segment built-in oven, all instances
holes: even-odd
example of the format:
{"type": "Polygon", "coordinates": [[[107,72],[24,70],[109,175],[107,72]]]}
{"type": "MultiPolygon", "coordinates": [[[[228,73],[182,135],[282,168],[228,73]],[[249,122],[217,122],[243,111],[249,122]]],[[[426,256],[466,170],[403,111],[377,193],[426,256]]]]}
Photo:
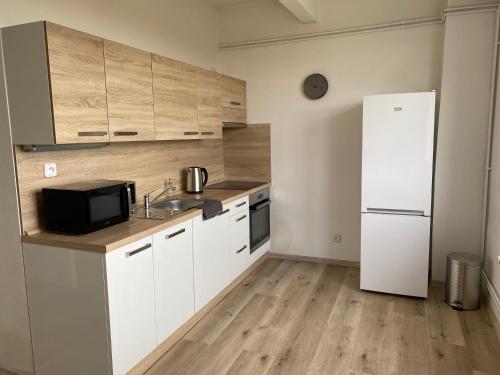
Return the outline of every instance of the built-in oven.
{"type": "Polygon", "coordinates": [[[270,239],[270,208],[271,204],[270,195],[270,188],[266,188],[250,195],[249,199],[250,211],[250,252],[251,254],[270,239]]]}

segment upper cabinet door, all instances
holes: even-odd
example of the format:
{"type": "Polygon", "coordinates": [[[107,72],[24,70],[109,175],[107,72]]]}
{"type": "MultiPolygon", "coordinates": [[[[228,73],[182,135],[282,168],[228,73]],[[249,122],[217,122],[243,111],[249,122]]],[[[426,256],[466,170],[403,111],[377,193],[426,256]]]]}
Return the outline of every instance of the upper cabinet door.
{"type": "Polygon", "coordinates": [[[154,104],[156,135],[156,140],[199,139],[198,114],[197,101],[197,71],[195,67],[187,64],[153,54],[152,59],[153,83],[154,104]]]}
{"type": "Polygon", "coordinates": [[[53,111],[55,140],[57,144],[107,142],[109,141],[103,45],[102,39],[91,35],[47,22],[46,29],[53,111]]]}
{"type": "Polygon", "coordinates": [[[104,54],[108,109],[110,140],[114,142],[125,141],[142,141],[155,139],[155,132],[153,102],[151,57],[150,53],[104,39],[104,54]]]}
{"type": "Polygon", "coordinates": [[[246,109],[246,82],[242,80],[227,76],[222,75],[222,86],[223,90],[222,103],[222,107],[233,108],[246,109]]]}
{"type": "Polygon", "coordinates": [[[198,120],[199,124],[200,138],[204,139],[215,138],[222,138],[222,119],[221,96],[222,92],[221,83],[221,77],[218,73],[202,69],[198,69],[198,83],[198,120]]]}

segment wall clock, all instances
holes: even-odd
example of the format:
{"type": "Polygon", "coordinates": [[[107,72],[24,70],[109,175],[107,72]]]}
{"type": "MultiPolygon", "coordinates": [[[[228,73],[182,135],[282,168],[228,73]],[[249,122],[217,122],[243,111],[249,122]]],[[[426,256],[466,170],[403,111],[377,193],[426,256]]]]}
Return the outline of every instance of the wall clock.
{"type": "Polygon", "coordinates": [[[322,75],[318,73],[316,73],[308,76],[305,80],[303,86],[303,91],[306,96],[310,99],[315,100],[322,98],[326,94],[328,90],[328,82],[326,78],[322,75]]]}

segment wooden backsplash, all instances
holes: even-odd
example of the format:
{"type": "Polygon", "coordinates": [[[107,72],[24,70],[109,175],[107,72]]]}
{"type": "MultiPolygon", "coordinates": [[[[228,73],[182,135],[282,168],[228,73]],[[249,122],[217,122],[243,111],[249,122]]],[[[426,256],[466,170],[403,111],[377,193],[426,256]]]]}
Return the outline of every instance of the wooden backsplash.
{"type": "Polygon", "coordinates": [[[23,232],[30,234],[38,232],[43,228],[41,206],[41,188],[85,180],[100,179],[132,180],[137,182],[137,200],[141,200],[144,193],[162,188],[169,177],[177,179],[176,184],[180,190],[185,188],[185,177],[183,173],[187,167],[197,165],[208,168],[210,182],[218,181],[224,178],[223,147],[222,139],[212,140],[113,143],[106,147],[95,149],[47,152],[23,152],[19,146],[15,148],[23,232]],[[57,163],[58,176],[54,178],[44,178],[43,163],[53,162],[57,163]]]}
{"type": "Polygon", "coordinates": [[[224,129],[224,164],[225,178],[232,180],[250,180],[267,182],[271,182],[271,149],[270,124],[251,124],[246,128],[224,129]]]}

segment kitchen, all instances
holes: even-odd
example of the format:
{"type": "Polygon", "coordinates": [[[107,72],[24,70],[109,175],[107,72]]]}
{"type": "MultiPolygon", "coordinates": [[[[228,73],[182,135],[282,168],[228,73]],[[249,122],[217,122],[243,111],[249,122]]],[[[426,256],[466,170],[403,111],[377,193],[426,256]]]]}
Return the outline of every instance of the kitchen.
{"type": "Polygon", "coordinates": [[[2,45],[10,121],[4,114],[8,104],[2,98],[2,123],[11,124],[2,140],[5,200],[2,205],[5,242],[1,302],[10,308],[0,322],[0,367],[15,373],[154,373],[370,373],[467,373],[471,369],[496,374],[498,343],[494,331],[497,276],[495,169],[488,178],[483,169],[488,154],[496,163],[495,133],[489,130],[494,120],[494,89],[496,4],[458,1],[393,4],[388,0],[366,5],[319,1],[319,21],[304,20],[308,12],[281,1],[215,1],[159,2],[153,9],[138,9],[130,2],[120,8],[112,3],[51,1],[43,7],[30,0],[18,5],[2,2],[2,45]],[[431,281],[427,298],[415,299],[360,291],[362,173],[363,97],[381,94],[429,92],[436,90],[435,117],[436,126],[432,226],[432,253],[428,256],[431,281]],[[134,182],[137,211],[130,220],[80,236],[47,232],[42,189],[102,179],[134,182]],[[457,251],[484,255],[482,310],[457,312],[443,303],[447,253],[457,251]],[[201,210],[194,208],[162,220],[138,217],[148,192],[152,206],[177,198],[192,200],[218,199],[228,213],[206,221],[226,227],[203,231],[201,210]],[[251,195],[269,187],[271,205],[264,205],[271,238],[251,254],[251,195]],[[403,318],[402,330],[421,323],[429,330],[429,342],[417,341],[423,352],[404,353],[404,345],[375,327],[378,317],[391,325],[403,318]],[[151,243],[151,247],[122,260],[148,254],[150,270],[129,278],[116,262],[116,278],[102,279],[116,254],[132,252],[151,243]],[[311,73],[321,73],[328,81],[328,90],[317,100],[307,98],[302,83],[311,73]],[[191,181],[207,180],[198,169],[194,180],[186,177],[189,167],[206,167],[209,177],[201,195],[189,194],[191,181]],[[162,258],[155,241],[181,231],[170,240],[180,243],[173,258],[162,258]],[[237,190],[208,188],[223,180],[263,183],[237,190]],[[11,27],[30,22],[32,27],[25,50],[11,27]],[[348,360],[335,360],[335,343],[347,339],[348,360]],[[398,371],[387,363],[395,352],[407,357],[398,371]],[[245,341],[238,336],[258,324],[270,327],[261,334],[249,334],[245,341]],[[325,311],[310,311],[313,322],[305,317],[315,295],[325,311]],[[240,263],[224,253],[226,247],[247,257],[240,263]],[[55,283],[72,287],[70,296],[56,293],[55,283]],[[344,310],[349,299],[360,302],[361,309],[344,310]],[[374,350],[376,340],[387,340],[388,350],[374,350]],[[314,286],[324,284],[330,293],[316,294],[314,286]],[[476,324],[476,331],[463,333],[463,325],[476,324]],[[223,270],[215,255],[228,256],[223,270]],[[330,334],[301,335],[322,328],[330,334]],[[191,268],[183,247],[192,248],[191,268]],[[488,348],[479,354],[471,341],[488,348]],[[362,30],[366,25],[380,25],[369,33],[362,30]],[[169,187],[176,187],[156,199],[157,195],[169,187]],[[36,276],[50,282],[30,281],[36,276]],[[208,266],[199,271],[200,259],[208,266]],[[64,346],[66,355],[56,355],[64,346]],[[260,23],[255,29],[249,20],[260,23]],[[148,313],[151,319],[138,319],[148,313]]]}

